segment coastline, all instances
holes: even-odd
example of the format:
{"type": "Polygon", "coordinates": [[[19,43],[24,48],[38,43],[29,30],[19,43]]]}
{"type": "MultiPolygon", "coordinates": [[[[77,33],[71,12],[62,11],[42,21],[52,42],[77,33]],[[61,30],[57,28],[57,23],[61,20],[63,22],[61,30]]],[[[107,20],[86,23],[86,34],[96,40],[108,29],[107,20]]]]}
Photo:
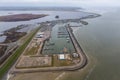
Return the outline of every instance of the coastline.
{"type": "MultiPolygon", "coordinates": [[[[75,22],[81,20],[81,19],[67,19],[67,20],[63,20],[63,22],[68,20],[68,21],[71,20],[71,21],[74,21],[75,20],[75,22]]],[[[89,18],[94,18],[95,16],[92,17],[89,17],[89,18]]],[[[62,20],[58,20],[58,23],[59,21],[62,21],[62,20]]],[[[83,20],[84,18],[82,18],[83,20]]],[[[53,22],[54,23],[54,21],[53,22]]],[[[86,19],[86,18],[85,19],[86,19]]],[[[57,21],[56,22],[57,22],[57,21]]]]}

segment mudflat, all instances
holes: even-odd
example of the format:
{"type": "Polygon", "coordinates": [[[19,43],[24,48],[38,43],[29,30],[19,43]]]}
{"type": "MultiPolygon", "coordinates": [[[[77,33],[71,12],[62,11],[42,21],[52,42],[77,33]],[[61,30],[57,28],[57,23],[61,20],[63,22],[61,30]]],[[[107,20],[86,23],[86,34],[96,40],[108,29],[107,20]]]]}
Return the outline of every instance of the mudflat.
{"type": "Polygon", "coordinates": [[[7,22],[21,21],[25,21],[35,19],[41,18],[49,15],[45,14],[12,14],[14,15],[10,15],[0,16],[0,21],[7,22]]]}

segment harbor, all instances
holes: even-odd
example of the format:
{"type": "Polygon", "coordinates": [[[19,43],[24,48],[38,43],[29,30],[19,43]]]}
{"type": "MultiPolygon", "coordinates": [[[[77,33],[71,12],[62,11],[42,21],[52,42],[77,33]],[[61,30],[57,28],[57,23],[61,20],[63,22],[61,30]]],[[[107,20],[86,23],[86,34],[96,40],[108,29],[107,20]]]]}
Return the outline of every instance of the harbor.
{"type": "MultiPolygon", "coordinates": [[[[43,47],[40,48],[36,51],[38,52],[35,52],[40,54],[32,54],[34,55],[29,54],[25,55],[27,49],[28,50],[27,48],[31,47],[33,47],[28,45],[28,46],[25,50],[24,53],[17,61],[11,72],[12,74],[23,73],[37,72],[42,71],[71,71],[77,70],[83,68],[87,63],[87,57],[82,49],[78,43],[72,31],[72,29],[70,25],[69,24],[65,24],[67,25],[64,25],[64,29],[66,29],[65,32],[70,37],[66,37],[65,40],[67,45],[68,44],[67,40],[70,40],[70,42],[73,46],[73,49],[75,50],[68,51],[67,47],[63,46],[62,45],[62,50],[59,50],[62,52],[57,51],[59,52],[57,53],[58,52],[50,54],[46,53],[41,53],[42,52],[38,50],[43,50],[47,52],[48,51],[49,53],[55,50],[51,48],[46,48],[45,49],[45,44],[47,47],[50,46],[54,46],[57,44],[53,42],[54,41],[47,43],[44,44],[44,42],[49,41],[49,39],[53,36],[50,36],[50,33],[52,34],[52,32],[51,32],[48,34],[46,34],[46,36],[49,35],[48,39],[46,38],[45,37],[46,29],[43,34],[43,32],[40,33],[39,31],[33,39],[35,39],[36,36],[40,41],[40,45],[42,42],[43,47]],[[40,62],[41,61],[37,61],[40,60],[44,62],[41,64],[36,64],[38,63],[36,61],[40,62]],[[31,60],[32,60],[30,64],[29,61],[31,60]],[[49,63],[49,65],[45,65],[47,64],[49,63]],[[33,61],[34,63],[34,64],[32,63],[33,61]],[[38,36],[39,33],[39,38],[38,36]],[[74,52],[72,52],[70,52],[72,51],[74,52]],[[27,59],[28,57],[28,61],[27,59]],[[32,59],[33,58],[35,59],[32,59]]],[[[59,29],[60,29],[58,26],[58,32],[56,29],[57,33],[58,33],[59,33],[59,29]]],[[[49,30],[51,31],[51,29],[47,29],[49,30]]],[[[57,39],[58,34],[56,36],[57,39]]],[[[30,42],[30,43],[31,44],[33,41],[30,42]]],[[[53,28],[55,28],[54,26],[53,28]]],[[[63,31],[64,33],[64,30],[63,31]]],[[[64,46],[64,43],[63,44],[64,46]]]]}

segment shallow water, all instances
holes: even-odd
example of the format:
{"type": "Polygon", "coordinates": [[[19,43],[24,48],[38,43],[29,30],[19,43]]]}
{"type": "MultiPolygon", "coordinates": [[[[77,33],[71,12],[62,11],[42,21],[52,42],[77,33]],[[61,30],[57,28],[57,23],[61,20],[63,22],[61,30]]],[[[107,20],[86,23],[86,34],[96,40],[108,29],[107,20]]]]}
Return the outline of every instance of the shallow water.
{"type": "MultiPolygon", "coordinates": [[[[81,12],[75,11],[76,12],[68,11],[0,11],[0,16],[4,15],[19,14],[28,13],[29,14],[33,13],[31,14],[46,14],[50,15],[42,18],[26,21],[22,21],[14,22],[0,22],[0,32],[2,32],[11,28],[16,27],[19,25],[24,24],[30,24],[35,25],[37,23],[43,22],[47,21],[56,20],[55,17],[57,15],[59,15],[60,18],[58,19],[72,19],[79,18],[89,15],[93,14],[91,13],[82,12],[80,11],[81,12]]],[[[2,41],[2,38],[1,39],[2,41]]]]}
{"type": "Polygon", "coordinates": [[[55,17],[57,15],[59,15],[60,18],[58,19],[71,19],[80,18],[90,14],[92,13],[81,12],[77,12],[67,11],[0,11],[0,16],[5,15],[11,15],[8,13],[17,14],[26,13],[31,14],[29,13],[36,14],[46,14],[50,15],[42,18],[26,21],[22,21],[14,22],[0,22],[0,32],[10,28],[15,27],[18,25],[25,24],[33,24],[46,21],[55,20],[56,20],[55,17]]]}
{"type": "MultiPolygon", "coordinates": [[[[108,12],[110,11],[104,13],[101,17],[96,18],[87,20],[89,23],[90,24],[86,26],[78,29],[79,30],[75,31],[76,38],[77,38],[80,44],[86,53],[86,54],[91,55],[97,59],[97,63],[95,67],[89,75],[87,79],[84,80],[120,80],[120,13],[120,9],[119,9],[115,11],[110,10],[112,11],[108,12]]],[[[75,80],[79,80],[80,78],[81,77],[77,76],[79,78],[75,80]]],[[[74,79],[69,79],[72,80],[74,79]]]]}
{"type": "Polygon", "coordinates": [[[54,50],[43,50],[43,54],[57,54],[64,53],[64,49],[66,49],[69,54],[71,54],[75,52],[75,50],[71,40],[67,31],[65,27],[65,24],[58,24],[54,26],[51,33],[51,37],[49,41],[49,42],[46,42],[46,43],[44,47],[44,49],[47,48],[52,49],[54,50]],[[61,31],[66,33],[63,33],[67,35],[59,35],[58,32],[62,32],[61,31]],[[48,43],[55,43],[53,44],[55,45],[51,45],[47,46],[48,43]],[[62,30],[59,29],[63,28],[62,29],[62,30]],[[69,39],[69,43],[68,41],[69,39]]]}
{"type": "Polygon", "coordinates": [[[6,38],[6,36],[0,36],[0,44],[2,41],[3,43],[6,38]]]}

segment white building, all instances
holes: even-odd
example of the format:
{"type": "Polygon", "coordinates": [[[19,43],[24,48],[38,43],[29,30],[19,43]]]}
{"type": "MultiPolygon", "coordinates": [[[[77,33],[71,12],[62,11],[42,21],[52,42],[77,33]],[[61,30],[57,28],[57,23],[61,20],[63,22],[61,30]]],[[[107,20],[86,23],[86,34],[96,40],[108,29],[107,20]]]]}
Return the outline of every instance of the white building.
{"type": "Polygon", "coordinates": [[[38,32],[36,36],[36,38],[43,38],[44,34],[44,32],[38,32]]]}
{"type": "Polygon", "coordinates": [[[65,55],[63,54],[61,54],[58,56],[60,60],[64,60],[65,59],[65,55]]]}

